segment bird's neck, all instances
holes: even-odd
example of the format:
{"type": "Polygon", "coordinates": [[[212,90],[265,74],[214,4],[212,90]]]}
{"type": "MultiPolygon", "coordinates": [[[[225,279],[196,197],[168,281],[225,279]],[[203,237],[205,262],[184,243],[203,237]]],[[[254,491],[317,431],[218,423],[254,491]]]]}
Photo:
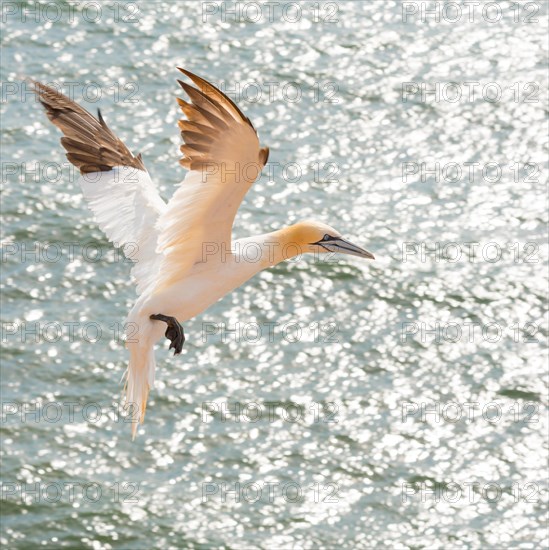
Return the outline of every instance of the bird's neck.
{"type": "Polygon", "coordinates": [[[239,240],[239,254],[242,259],[247,262],[257,263],[258,271],[276,265],[281,262],[309,252],[308,246],[301,243],[300,237],[294,226],[290,226],[273,232],[239,240]]]}

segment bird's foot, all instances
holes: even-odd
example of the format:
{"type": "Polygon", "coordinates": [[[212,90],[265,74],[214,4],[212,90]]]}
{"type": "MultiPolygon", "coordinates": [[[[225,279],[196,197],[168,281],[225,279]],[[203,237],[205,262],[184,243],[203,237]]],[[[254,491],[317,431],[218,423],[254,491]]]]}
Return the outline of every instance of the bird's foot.
{"type": "Polygon", "coordinates": [[[154,314],[149,316],[151,320],[164,321],[167,325],[165,335],[171,342],[169,349],[174,349],[174,356],[180,354],[185,340],[184,332],[182,326],[175,317],[172,317],[161,314],[154,314]]]}

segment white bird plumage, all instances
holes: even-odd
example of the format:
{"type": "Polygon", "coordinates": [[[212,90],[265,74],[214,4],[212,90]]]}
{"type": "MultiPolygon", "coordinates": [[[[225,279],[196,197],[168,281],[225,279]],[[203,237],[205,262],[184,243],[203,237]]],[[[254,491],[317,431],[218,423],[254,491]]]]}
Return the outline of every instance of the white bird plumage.
{"type": "Polygon", "coordinates": [[[126,374],[125,403],[134,407],[135,419],[132,425],[132,437],[144,419],[148,393],[154,384],[155,368],[154,346],[166,333],[176,354],[180,352],[184,339],[181,323],[195,316],[262,270],[298,254],[337,252],[373,259],[372,254],[342,238],[339,232],[324,223],[307,220],[271,233],[232,241],[232,227],[238,209],[245,195],[267,162],[269,150],[261,147],[253,125],[230,99],[210,83],[184,69],[179,68],[197,87],[178,81],[192,101],[177,100],[187,118],[178,122],[184,142],[181,149],[185,156],[180,162],[189,172],[168,203],[162,200],[139,155],[135,157],[106,125],[100,113],[97,119],[77,104],[53,88],[34,81],[35,90],[50,119],[65,134],[61,141],[67,152],[67,158],[81,170],[80,186],[99,226],[108,238],[136,262],[132,270],[139,296],[127,319],[135,334],[125,343],[131,355],[126,374]]]}

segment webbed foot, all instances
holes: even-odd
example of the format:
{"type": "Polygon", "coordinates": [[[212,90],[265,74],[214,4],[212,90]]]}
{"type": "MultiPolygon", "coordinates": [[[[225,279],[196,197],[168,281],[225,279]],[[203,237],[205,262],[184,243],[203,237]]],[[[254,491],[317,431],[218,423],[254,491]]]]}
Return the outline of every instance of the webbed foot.
{"type": "Polygon", "coordinates": [[[167,327],[165,335],[171,342],[169,349],[174,349],[174,356],[180,354],[185,340],[184,332],[182,326],[175,317],[172,317],[161,314],[154,314],[149,316],[151,320],[156,320],[166,322],[167,327]]]}

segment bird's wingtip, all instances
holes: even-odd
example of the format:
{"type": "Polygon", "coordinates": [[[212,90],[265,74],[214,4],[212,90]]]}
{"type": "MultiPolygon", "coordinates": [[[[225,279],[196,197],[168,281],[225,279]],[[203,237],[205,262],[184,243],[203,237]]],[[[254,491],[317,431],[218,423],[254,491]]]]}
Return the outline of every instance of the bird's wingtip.
{"type": "Polygon", "coordinates": [[[31,77],[26,77],[25,80],[26,84],[30,86],[30,90],[35,93],[38,94],[42,91],[46,90],[47,89],[46,85],[45,85],[31,77]]]}
{"type": "Polygon", "coordinates": [[[177,69],[189,78],[196,84],[201,85],[206,85],[211,86],[211,84],[202,78],[188,70],[178,66],[177,69]]]}
{"type": "Polygon", "coordinates": [[[190,76],[188,75],[193,73],[191,73],[187,70],[179,66],[177,66],[177,69],[181,72],[187,76],[190,76]]]}

